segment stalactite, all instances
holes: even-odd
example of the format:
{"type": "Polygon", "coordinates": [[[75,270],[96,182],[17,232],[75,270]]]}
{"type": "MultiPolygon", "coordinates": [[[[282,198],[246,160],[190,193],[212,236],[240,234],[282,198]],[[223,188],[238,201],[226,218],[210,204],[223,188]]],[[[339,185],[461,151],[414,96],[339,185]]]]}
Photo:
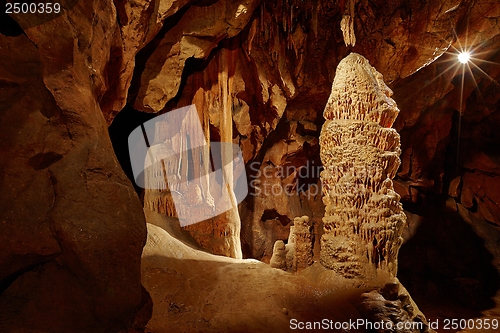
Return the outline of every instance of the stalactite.
{"type": "Polygon", "coordinates": [[[344,12],[341,22],[341,28],[346,46],[355,46],[356,40],[354,29],[355,6],[355,0],[348,0],[348,5],[344,12]]]}
{"type": "Polygon", "coordinates": [[[392,93],[383,81],[382,76],[360,55],[353,53],[340,62],[338,66],[330,97],[324,112],[326,120],[320,135],[321,158],[325,169],[321,174],[324,195],[323,200],[327,208],[323,219],[325,232],[321,241],[321,263],[326,267],[334,270],[347,277],[355,277],[369,274],[366,268],[371,264],[378,269],[384,269],[395,275],[397,268],[397,255],[401,242],[401,234],[405,219],[398,196],[393,189],[392,180],[399,165],[400,146],[398,133],[391,127],[399,111],[395,103],[390,97],[392,93]]]}
{"type": "MultiPolygon", "coordinates": [[[[232,208],[216,218],[220,220],[222,227],[225,232],[222,235],[224,247],[222,254],[238,259],[242,259],[242,252],[240,238],[241,222],[233,189],[233,156],[232,145],[228,144],[222,146],[221,152],[222,162],[222,170],[227,192],[232,204],[232,208]]],[[[233,102],[233,83],[236,65],[235,51],[227,50],[223,50],[220,58],[219,67],[219,75],[218,80],[220,88],[220,97],[222,104],[220,119],[220,128],[221,142],[231,143],[233,139],[233,122],[232,118],[233,110],[232,106],[233,102]]]]}

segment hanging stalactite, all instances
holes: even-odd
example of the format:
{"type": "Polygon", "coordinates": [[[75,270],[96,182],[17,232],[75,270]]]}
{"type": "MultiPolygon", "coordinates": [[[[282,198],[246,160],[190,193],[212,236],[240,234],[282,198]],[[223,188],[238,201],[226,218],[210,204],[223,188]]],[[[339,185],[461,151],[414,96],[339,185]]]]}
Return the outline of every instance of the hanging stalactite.
{"type": "Polygon", "coordinates": [[[341,22],[341,29],[343,34],[343,38],[346,46],[355,46],[356,40],[354,29],[355,5],[355,0],[349,0],[346,7],[344,1],[341,2],[341,6],[346,8],[342,8],[344,13],[341,22]]]}

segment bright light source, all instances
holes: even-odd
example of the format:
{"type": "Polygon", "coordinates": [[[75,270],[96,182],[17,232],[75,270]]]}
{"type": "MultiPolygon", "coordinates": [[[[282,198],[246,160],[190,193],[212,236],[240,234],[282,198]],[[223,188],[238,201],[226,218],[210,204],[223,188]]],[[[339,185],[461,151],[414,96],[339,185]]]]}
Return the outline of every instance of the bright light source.
{"type": "Polygon", "coordinates": [[[470,53],[468,52],[462,52],[458,54],[458,59],[460,63],[465,64],[470,60],[470,53]]]}

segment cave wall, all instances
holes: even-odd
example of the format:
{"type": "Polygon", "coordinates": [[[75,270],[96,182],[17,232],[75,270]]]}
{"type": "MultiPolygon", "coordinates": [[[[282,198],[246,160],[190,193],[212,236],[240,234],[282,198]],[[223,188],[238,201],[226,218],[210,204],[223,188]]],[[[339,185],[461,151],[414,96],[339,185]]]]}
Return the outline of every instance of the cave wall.
{"type": "Polygon", "coordinates": [[[132,325],[133,316],[146,294],[141,291],[140,256],[146,240],[145,221],[140,201],[116,159],[109,137],[105,118],[99,104],[108,89],[109,62],[120,32],[113,2],[92,1],[75,4],[67,3],[67,12],[48,21],[31,16],[17,15],[14,20],[3,14],[0,38],[0,96],[1,101],[0,124],[0,182],[1,194],[0,222],[0,332],[116,332],[125,330],[132,325]]]}
{"type": "Polygon", "coordinates": [[[500,99],[498,80],[499,76],[498,27],[493,21],[499,14],[498,8],[479,3],[470,10],[470,18],[463,22],[463,32],[468,27],[468,39],[470,44],[474,45],[472,53],[474,65],[455,66],[455,55],[447,54],[418,72],[394,85],[395,98],[403,111],[395,124],[402,137],[402,164],[394,186],[402,197],[408,216],[408,233],[399,258],[403,264],[400,278],[412,293],[419,304],[447,302],[475,311],[491,308],[494,304],[492,297],[497,301],[499,257],[497,242],[500,236],[498,227],[500,214],[498,202],[499,177],[498,168],[498,126],[500,99]],[[412,253],[418,251],[422,256],[417,260],[412,253]],[[461,97],[463,112],[459,114],[461,97]]]}

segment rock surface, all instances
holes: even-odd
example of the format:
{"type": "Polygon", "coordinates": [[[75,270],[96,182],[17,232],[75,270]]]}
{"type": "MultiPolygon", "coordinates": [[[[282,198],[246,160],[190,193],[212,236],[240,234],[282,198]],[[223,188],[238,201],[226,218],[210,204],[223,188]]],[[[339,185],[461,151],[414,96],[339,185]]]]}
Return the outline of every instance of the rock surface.
{"type": "MultiPolygon", "coordinates": [[[[362,294],[379,289],[391,281],[389,276],[382,274],[370,281],[352,283],[354,280],[347,279],[317,264],[307,268],[296,274],[287,273],[255,260],[239,260],[220,256],[216,256],[194,249],[184,240],[180,240],[172,236],[168,229],[157,225],[164,225],[162,215],[151,212],[147,214],[148,226],[148,240],[143,253],[142,267],[144,284],[151,294],[154,304],[153,315],[147,327],[147,331],[158,333],[177,331],[190,332],[259,332],[264,331],[287,332],[300,322],[304,325],[317,325],[325,319],[328,327],[335,331],[335,322],[348,322],[353,318],[368,319],[356,307],[362,300],[362,294]],[[225,297],[228,293],[232,297],[225,297]]],[[[410,318],[420,313],[416,306],[410,318]]],[[[360,327],[361,332],[365,331],[364,327],[360,327]]]]}
{"type": "Polygon", "coordinates": [[[109,61],[117,24],[113,3],[96,1],[79,3],[65,14],[33,27],[32,16],[16,15],[19,26],[12,20],[5,23],[3,14],[0,38],[0,109],[0,188],[0,304],[0,332],[116,332],[126,330],[132,322],[134,313],[141,303],[140,258],[146,235],[145,221],[139,199],[114,156],[105,119],[98,104],[106,89],[106,65],[109,61]]]}
{"type": "Polygon", "coordinates": [[[170,29],[156,38],[154,48],[150,53],[145,63],[144,68],[138,79],[140,83],[135,100],[134,107],[141,110],[152,112],[157,112],[163,109],[168,101],[176,96],[181,83],[182,74],[187,58],[203,59],[208,57],[210,53],[217,45],[221,39],[233,37],[245,28],[258,2],[250,0],[240,1],[231,1],[221,0],[207,6],[198,6],[194,5],[187,8],[178,22],[170,29]]]}
{"type": "Polygon", "coordinates": [[[392,181],[400,164],[399,156],[400,152],[399,135],[391,127],[399,111],[391,97],[392,92],[385,84],[380,73],[370,66],[367,59],[356,53],[352,53],[338,65],[330,97],[324,112],[326,120],[321,132],[320,141],[320,154],[324,167],[321,176],[326,209],[323,221],[325,232],[321,240],[321,264],[347,277],[358,277],[371,278],[370,267],[374,267],[386,270],[395,276],[397,271],[397,259],[399,248],[402,243],[401,233],[406,220],[398,194],[394,191],[392,181]]]}
{"type": "Polygon", "coordinates": [[[358,306],[361,313],[372,323],[384,323],[378,327],[374,327],[372,330],[378,333],[387,333],[391,332],[400,333],[430,333],[435,331],[430,328],[426,319],[416,306],[404,287],[397,281],[390,282],[381,288],[361,295],[361,301],[358,306]]]}

